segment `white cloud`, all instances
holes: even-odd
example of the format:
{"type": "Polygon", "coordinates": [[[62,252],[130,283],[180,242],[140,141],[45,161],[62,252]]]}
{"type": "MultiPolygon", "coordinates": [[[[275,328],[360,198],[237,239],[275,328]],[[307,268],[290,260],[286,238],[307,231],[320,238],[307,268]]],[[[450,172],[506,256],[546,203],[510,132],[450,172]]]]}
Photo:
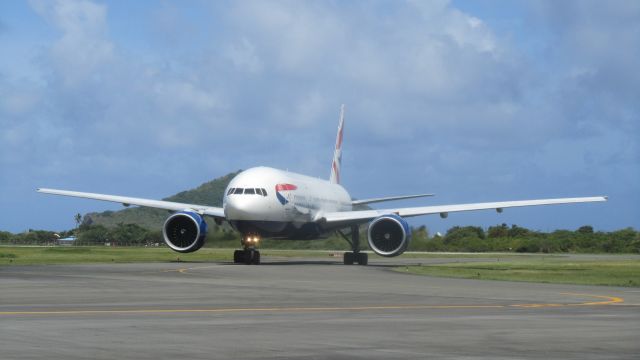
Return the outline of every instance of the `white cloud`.
{"type": "Polygon", "coordinates": [[[582,88],[597,99],[610,98],[619,102],[616,106],[635,106],[635,112],[639,110],[635,96],[640,87],[640,73],[636,70],[640,59],[640,1],[612,1],[604,3],[597,1],[548,1],[536,3],[537,22],[553,30],[556,36],[550,39],[554,51],[549,54],[551,59],[564,73],[576,75],[571,85],[582,88]]]}
{"type": "MultiPolygon", "coordinates": [[[[277,92],[278,96],[300,101],[300,88],[314,88],[323,93],[328,103],[357,102],[370,98],[377,103],[383,98],[390,104],[408,98],[425,105],[457,107],[464,104],[485,103],[490,107],[495,103],[504,104],[519,93],[522,79],[517,73],[525,70],[515,65],[509,49],[498,42],[488,27],[479,19],[456,10],[445,1],[433,3],[418,2],[407,4],[397,3],[387,15],[389,3],[351,3],[339,8],[334,4],[319,2],[236,2],[229,20],[233,25],[233,31],[242,35],[251,45],[252,52],[259,53],[261,68],[278,89],[286,83],[290,90],[277,92]]],[[[385,111],[364,113],[370,122],[387,122],[395,106],[391,106],[385,111]]],[[[436,114],[430,121],[437,123],[445,122],[445,114],[436,114]]],[[[408,121],[421,123],[416,119],[404,119],[408,121]]],[[[374,124],[383,128],[387,124],[374,124]]]]}
{"type": "Polygon", "coordinates": [[[151,90],[152,91],[158,106],[163,108],[175,115],[179,115],[181,111],[188,109],[194,111],[201,111],[205,112],[221,106],[220,102],[213,93],[201,89],[192,83],[181,81],[183,82],[156,82],[151,90]]]}
{"type": "MultiPolygon", "coordinates": [[[[311,129],[315,128],[318,123],[326,123],[324,118],[327,108],[331,106],[326,99],[320,92],[311,90],[311,91],[296,98],[290,103],[285,103],[283,108],[278,111],[279,115],[276,119],[284,126],[311,129]]],[[[331,120],[335,120],[332,116],[331,120]]]]}
{"type": "Polygon", "coordinates": [[[235,3],[236,8],[231,11],[234,16],[234,25],[238,27],[242,35],[251,40],[255,40],[259,52],[270,57],[268,66],[277,71],[308,74],[309,69],[322,65],[331,54],[327,52],[334,42],[343,32],[343,26],[337,13],[331,9],[331,5],[311,2],[278,2],[247,1],[235,3]]]}
{"type": "Polygon", "coordinates": [[[60,76],[63,83],[66,87],[74,87],[92,77],[96,80],[100,80],[98,69],[114,60],[114,47],[107,37],[107,7],[85,0],[61,1],[32,0],[31,3],[34,10],[41,16],[49,21],[63,34],[51,47],[51,61],[56,70],[56,75],[60,76]]]}
{"type": "Polygon", "coordinates": [[[262,63],[256,51],[255,47],[246,37],[242,37],[239,41],[230,46],[226,53],[228,57],[239,70],[251,73],[257,73],[261,71],[263,67],[262,63]]]}

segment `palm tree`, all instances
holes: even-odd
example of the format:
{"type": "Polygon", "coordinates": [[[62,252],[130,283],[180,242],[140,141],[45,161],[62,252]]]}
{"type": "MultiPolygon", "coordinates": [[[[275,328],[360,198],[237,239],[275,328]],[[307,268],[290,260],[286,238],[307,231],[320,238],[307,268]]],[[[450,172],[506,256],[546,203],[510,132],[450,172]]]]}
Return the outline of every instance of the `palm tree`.
{"type": "Polygon", "coordinates": [[[79,231],[79,228],[82,222],[82,218],[83,218],[81,214],[79,213],[77,213],[74,217],[74,219],[76,223],[76,227],[79,231]]]}

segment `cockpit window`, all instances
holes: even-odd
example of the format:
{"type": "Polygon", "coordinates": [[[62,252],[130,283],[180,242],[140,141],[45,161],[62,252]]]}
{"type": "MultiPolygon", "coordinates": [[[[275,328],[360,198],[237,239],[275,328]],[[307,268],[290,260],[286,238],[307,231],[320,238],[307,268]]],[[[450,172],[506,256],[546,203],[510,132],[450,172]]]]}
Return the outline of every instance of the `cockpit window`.
{"type": "Polygon", "coordinates": [[[227,195],[236,194],[243,194],[256,195],[254,194],[260,195],[266,197],[267,195],[267,191],[263,188],[230,188],[227,193],[227,195]]]}

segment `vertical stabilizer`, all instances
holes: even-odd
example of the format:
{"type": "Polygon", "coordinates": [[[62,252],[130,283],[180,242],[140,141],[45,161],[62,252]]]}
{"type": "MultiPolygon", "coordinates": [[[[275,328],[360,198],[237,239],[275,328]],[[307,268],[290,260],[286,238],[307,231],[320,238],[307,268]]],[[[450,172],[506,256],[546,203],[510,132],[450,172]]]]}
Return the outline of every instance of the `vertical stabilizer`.
{"type": "Polygon", "coordinates": [[[345,106],[342,103],[340,110],[340,114],[339,123],[336,141],[332,164],[330,178],[330,182],[338,184],[340,183],[340,174],[342,151],[343,134],[344,114],[344,110],[345,106]]]}

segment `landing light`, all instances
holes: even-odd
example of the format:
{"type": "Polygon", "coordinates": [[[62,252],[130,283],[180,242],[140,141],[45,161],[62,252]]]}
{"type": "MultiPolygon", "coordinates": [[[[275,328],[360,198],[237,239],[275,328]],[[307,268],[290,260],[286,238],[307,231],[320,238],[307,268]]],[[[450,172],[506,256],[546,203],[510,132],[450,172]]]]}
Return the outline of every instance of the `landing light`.
{"type": "Polygon", "coordinates": [[[260,241],[260,237],[258,236],[247,236],[245,241],[248,243],[251,243],[256,244],[260,241]]]}

